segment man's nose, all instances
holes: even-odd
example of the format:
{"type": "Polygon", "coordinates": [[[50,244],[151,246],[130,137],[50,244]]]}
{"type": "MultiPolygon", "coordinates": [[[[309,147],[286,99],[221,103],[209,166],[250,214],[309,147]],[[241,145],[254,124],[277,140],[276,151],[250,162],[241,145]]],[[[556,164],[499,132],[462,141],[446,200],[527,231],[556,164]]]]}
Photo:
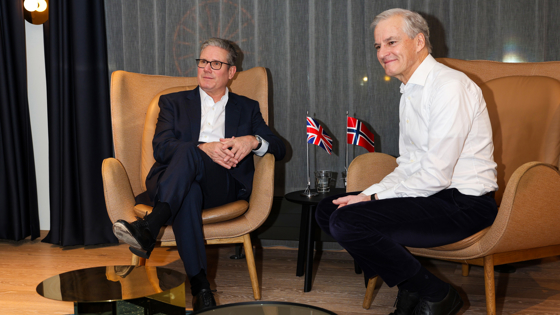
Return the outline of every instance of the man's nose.
{"type": "Polygon", "coordinates": [[[212,70],[210,63],[209,61],[205,66],[204,69],[204,71],[209,72],[213,71],[212,70]]]}
{"type": "Polygon", "coordinates": [[[384,46],[380,46],[378,50],[377,54],[379,58],[383,58],[383,57],[387,56],[388,52],[388,51],[384,46]]]}

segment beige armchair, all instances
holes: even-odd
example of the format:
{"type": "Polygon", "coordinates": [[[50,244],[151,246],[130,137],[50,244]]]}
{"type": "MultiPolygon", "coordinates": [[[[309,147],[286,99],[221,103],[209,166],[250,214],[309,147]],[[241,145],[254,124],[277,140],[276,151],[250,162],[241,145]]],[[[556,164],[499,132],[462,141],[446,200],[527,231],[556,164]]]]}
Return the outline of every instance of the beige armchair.
{"type": "MultiPolygon", "coordinates": [[[[145,179],[154,162],[152,145],[152,141],[159,111],[158,101],[160,95],[195,88],[197,84],[196,77],[173,77],[132,73],[123,71],[115,71],[112,76],[111,85],[111,108],[115,157],[103,160],[102,169],[104,191],[107,209],[112,223],[120,219],[134,221],[136,216],[143,217],[146,212],[151,212],[152,208],[145,205],[135,205],[135,196],[145,191],[145,179]]],[[[238,201],[219,207],[204,210],[202,215],[204,233],[207,244],[230,244],[239,243],[243,244],[255,300],[261,298],[253,252],[249,233],[258,228],[268,217],[272,204],[274,184],[274,169],[275,159],[270,153],[262,157],[254,156],[255,170],[252,194],[249,201],[238,201]]],[[[268,83],[266,70],[260,66],[246,71],[238,72],[228,87],[231,91],[258,101],[264,119],[268,124],[268,83]]],[[[176,246],[175,239],[171,226],[162,228],[157,238],[161,242],[161,246],[176,246]]],[[[146,263],[140,257],[133,255],[132,264],[137,265],[146,263]]]]}
{"type": "MultiPolygon", "coordinates": [[[[558,170],[560,160],[560,62],[510,64],[490,61],[468,61],[452,59],[440,59],[442,63],[464,72],[481,87],[487,104],[492,124],[495,149],[494,155],[498,168],[498,190],[495,197],[500,209],[492,226],[459,242],[435,248],[407,248],[415,255],[459,262],[463,264],[463,275],[468,276],[469,265],[484,266],[487,314],[496,314],[494,274],[493,266],[560,255],[560,174],[558,170]]],[[[394,157],[379,153],[368,153],[358,157],[349,165],[347,191],[357,191],[365,189],[393,170],[396,165],[394,157]]],[[[376,278],[371,278],[367,287],[363,307],[368,309],[371,304],[376,278]]]]}

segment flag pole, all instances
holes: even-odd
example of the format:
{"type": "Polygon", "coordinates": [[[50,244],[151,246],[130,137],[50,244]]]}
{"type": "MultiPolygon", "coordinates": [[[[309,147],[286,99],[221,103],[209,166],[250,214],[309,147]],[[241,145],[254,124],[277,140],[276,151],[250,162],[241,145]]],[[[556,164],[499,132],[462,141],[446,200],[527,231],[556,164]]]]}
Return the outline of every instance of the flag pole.
{"type": "MultiPolygon", "coordinates": [[[[304,196],[305,196],[310,198],[317,195],[319,194],[316,192],[311,192],[310,185],[310,177],[309,158],[309,144],[307,141],[307,135],[306,137],[306,145],[307,165],[307,187],[301,195],[304,196]]],[[[309,115],[308,111],[306,111],[306,120],[309,115]]]]}
{"type": "MultiPolygon", "coordinates": [[[[346,135],[346,142],[345,140],[346,145],[346,149],[345,164],[345,169],[344,184],[346,188],[346,186],[347,180],[346,180],[348,173],[348,164],[349,158],[348,147],[349,149],[348,142],[348,135],[346,135]]],[[[346,134],[348,134],[348,120],[349,114],[347,110],[346,112],[346,117],[347,115],[346,123],[347,127],[345,128],[346,130],[346,134]]]]}

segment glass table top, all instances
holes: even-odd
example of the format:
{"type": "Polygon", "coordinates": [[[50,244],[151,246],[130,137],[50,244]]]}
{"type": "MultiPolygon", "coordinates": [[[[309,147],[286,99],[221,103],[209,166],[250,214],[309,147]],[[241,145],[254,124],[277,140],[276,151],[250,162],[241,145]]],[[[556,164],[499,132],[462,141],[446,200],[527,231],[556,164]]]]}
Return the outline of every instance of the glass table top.
{"type": "Polygon", "coordinates": [[[120,266],[105,266],[76,270],[60,274],[49,278],[41,282],[36,289],[37,293],[47,298],[60,301],[83,302],[105,302],[134,299],[160,294],[180,286],[185,282],[186,276],[180,272],[162,267],[148,266],[136,266],[122,265],[120,266]]]}
{"type": "Polygon", "coordinates": [[[253,302],[245,302],[221,305],[213,309],[200,312],[192,313],[192,315],[273,315],[335,315],[337,314],[328,310],[313,306],[296,303],[268,301],[257,301],[253,302]]]}

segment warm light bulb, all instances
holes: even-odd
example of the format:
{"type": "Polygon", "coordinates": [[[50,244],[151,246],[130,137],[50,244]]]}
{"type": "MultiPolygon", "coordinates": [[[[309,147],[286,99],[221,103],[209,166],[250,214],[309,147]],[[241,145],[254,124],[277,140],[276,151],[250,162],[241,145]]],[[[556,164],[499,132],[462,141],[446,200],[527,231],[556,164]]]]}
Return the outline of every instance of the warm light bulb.
{"type": "Polygon", "coordinates": [[[388,82],[391,80],[391,77],[386,75],[385,74],[384,79],[387,83],[388,82]]]}
{"type": "MultiPolygon", "coordinates": [[[[33,12],[37,10],[39,5],[38,0],[25,0],[24,5],[25,9],[30,12],[33,12]]],[[[45,4],[46,6],[46,3],[45,4]]]]}
{"type": "Polygon", "coordinates": [[[38,6],[37,11],[40,12],[44,12],[47,8],[47,4],[46,0],[39,0],[38,2],[38,6]]]}
{"type": "Polygon", "coordinates": [[[363,77],[363,81],[366,82],[368,81],[368,77],[366,76],[367,77],[363,77]]]}

